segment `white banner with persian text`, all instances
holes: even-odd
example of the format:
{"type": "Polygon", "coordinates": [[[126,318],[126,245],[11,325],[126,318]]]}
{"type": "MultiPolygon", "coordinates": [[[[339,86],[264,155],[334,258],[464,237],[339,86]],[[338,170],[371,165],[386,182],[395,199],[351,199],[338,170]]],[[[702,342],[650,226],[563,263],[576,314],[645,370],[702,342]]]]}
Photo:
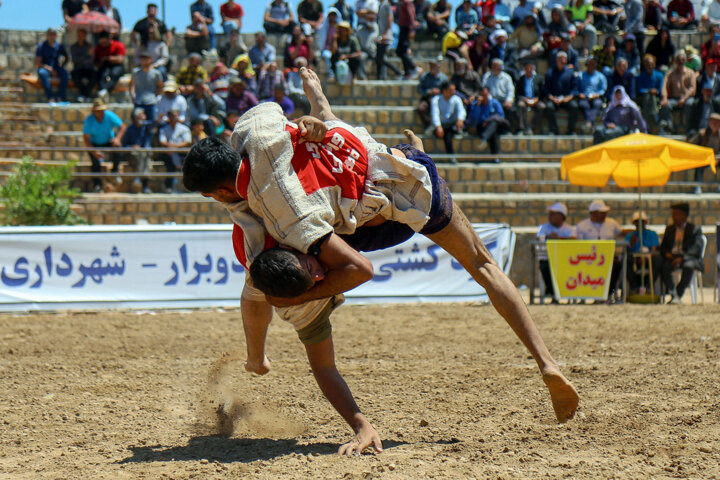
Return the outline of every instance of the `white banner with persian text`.
{"type": "MultiPolygon", "coordinates": [[[[246,272],[236,259],[232,247],[230,225],[162,226],[35,227],[0,227],[0,311],[121,308],[162,308],[238,306],[246,272]]],[[[487,299],[485,293],[446,252],[420,234],[394,248],[367,254],[374,264],[375,278],[345,295],[349,303],[377,303],[431,301],[482,301],[487,299]]],[[[479,224],[476,230],[499,264],[508,272],[511,265],[515,238],[509,227],[495,224],[479,224]]]]}

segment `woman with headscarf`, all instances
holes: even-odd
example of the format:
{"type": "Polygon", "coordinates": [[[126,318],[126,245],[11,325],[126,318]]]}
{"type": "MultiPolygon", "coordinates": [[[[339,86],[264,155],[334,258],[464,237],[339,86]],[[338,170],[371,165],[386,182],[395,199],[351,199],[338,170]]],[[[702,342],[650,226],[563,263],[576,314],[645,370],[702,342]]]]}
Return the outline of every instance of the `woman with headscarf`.
{"type": "Polygon", "coordinates": [[[669,30],[663,26],[658,33],[650,42],[647,47],[645,52],[654,56],[656,60],[656,68],[664,73],[670,68],[675,52],[675,46],[672,41],[669,30]]]}
{"type": "Polygon", "coordinates": [[[245,53],[237,56],[234,60],[231,68],[236,71],[238,76],[245,80],[248,91],[249,89],[253,94],[256,92],[257,88],[256,74],[253,68],[249,55],[245,53]]]}
{"type": "Polygon", "coordinates": [[[561,7],[555,6],[551,11],[551,20],[548,24],[543,34],[546,46],[546,51],[551,51],[560,47],[561,38],[565,35],[569,35],[570,31],[568,21],[561,7]]]}
{"type": "Polygon", "coordinates": [[[332,44],[334,36],[337,34],[337,26],[343,19],[341,14],[337,8],[330,7],[323,23],[316,33],[316,37],[318,41],[318,45],[322,58],[325,63],[329,78],[334,79],[334,72],[330,61],[332,54],[332,44]]]}
{"type": "Polygon", "coordinates": [[[647,133],[646,125],[639,108],[630,98],[626,92],[623,86],[619,85],[614,87],[611,97],[611,101],[603,114],[602,121],[603,125],[595,129],[594,136],[594,144],[601,143],[627,134],[637,129],[644,133],[647,133]]]}

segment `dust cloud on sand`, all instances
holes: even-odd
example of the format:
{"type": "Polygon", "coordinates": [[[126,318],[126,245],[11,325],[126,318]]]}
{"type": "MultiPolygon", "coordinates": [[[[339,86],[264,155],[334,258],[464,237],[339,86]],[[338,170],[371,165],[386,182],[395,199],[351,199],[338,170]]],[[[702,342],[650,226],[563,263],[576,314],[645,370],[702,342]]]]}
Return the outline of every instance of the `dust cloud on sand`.
{"type": "Polygon", "coordinates": [[[198,431],[203,434],[213,434],[229,437],[236,435],[247,437],[292,438],[301,435],[306,429],[305,425],[276,403],[269,398],[262,398],[262,392],[254,391],[248,381],[248,374],[244,371],[245,352],[224,352],[210,367],[198,414],[198,431]]]}

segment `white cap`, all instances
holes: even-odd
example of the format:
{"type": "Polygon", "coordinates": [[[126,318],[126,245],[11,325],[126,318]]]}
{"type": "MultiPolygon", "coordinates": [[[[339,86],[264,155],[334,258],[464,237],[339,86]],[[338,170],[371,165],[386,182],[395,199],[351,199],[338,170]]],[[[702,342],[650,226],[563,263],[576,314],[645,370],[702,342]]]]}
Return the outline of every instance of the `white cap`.
{"type": "Polygon", "coordinates": [[[589,208],[589,212],[607,212],[611,209],[604,202],[603,200],[595,200],[590,204],[589,208]]]}
{"type": "Polygon", "coordinates": [[[632,217],[632,221],[634,222],[641,218],[642,218],[643,221],[647,222],[648,220],[647,215],[643,212],[635,211],[632,217]]]}
{"type": "Polygon", "coordinates": [[[560,213],[564,216],[567,217],[568,212],[567,208],[565,204],[561,202],[556,202],[556,203],[546,208],[548,212],[553,212],[560,213]]]}

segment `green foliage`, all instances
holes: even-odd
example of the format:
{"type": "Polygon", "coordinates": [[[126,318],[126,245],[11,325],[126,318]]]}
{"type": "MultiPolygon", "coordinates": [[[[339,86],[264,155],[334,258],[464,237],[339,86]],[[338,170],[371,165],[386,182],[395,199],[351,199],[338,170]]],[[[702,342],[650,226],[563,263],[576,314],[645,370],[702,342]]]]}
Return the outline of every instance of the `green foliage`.
{"type": "Polygon", "coordinates": [[[5,183],[0,186],[0,197],[4,208],[0,209],[0,221],[5,225],[72,225],[86,222],[71,209],[71,202],[82,195],[77,188],[70,188],[69,184],[75,162],[69,162],[64,165],[54,166],[47,166],[37,165],[31,157],[24,157],[21,163],[14,168],[13,174],[7,177],[5,183]]]}

